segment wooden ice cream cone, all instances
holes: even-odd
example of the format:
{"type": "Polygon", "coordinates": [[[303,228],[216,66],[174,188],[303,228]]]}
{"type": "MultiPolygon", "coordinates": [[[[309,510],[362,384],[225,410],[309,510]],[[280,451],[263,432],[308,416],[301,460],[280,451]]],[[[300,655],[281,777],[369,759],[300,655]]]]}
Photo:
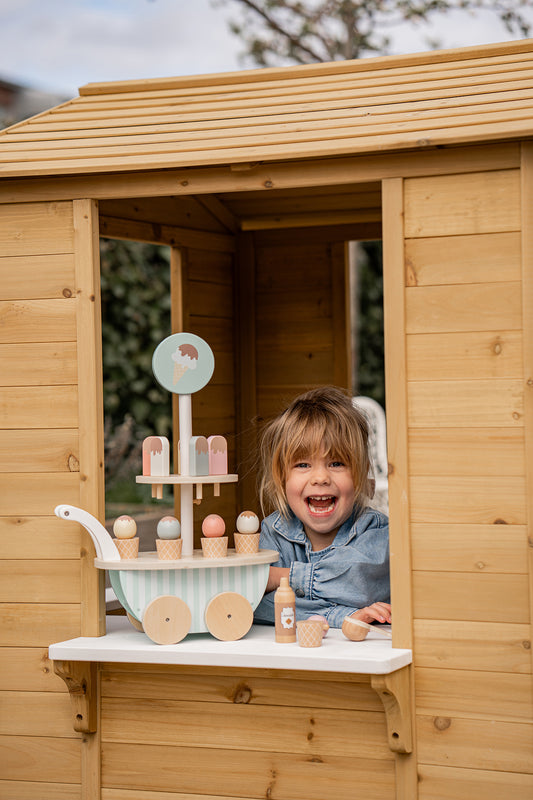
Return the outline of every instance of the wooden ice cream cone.
{"type": "Polygon", "coordinates": [[[227,556],[228,536],[223,537],[205,537],[201,538],[201,544],[203,552],[203,556],[206,558],[222,558],[227,556]]]}
{"type": "Polygon", "coordinates": [[[177,560],[181,558],[182,546],[183,539],[175,539],[171,540],[165,539],[156,539],[156,546],[159,560],[177,560]]]}
{"type": "Polygon", "coordinates": [[[139,545],[139,537],[133,537],[135,538],[121,539],[119,538],[115,539],[115,543],[119,552],[121,559],[128,560],[135,559],[138,557],[139,545]]]}
{"type": "Polygon", "coordinates": [[[234,532],[235,551],[239,554],[253,554],[258,552],[259,548],[259,543],[260,533],[242,533],[234,532]]]}
{"type": "Polygon", "coordinates": [[[323,622],[320,620],[312,620],[309,619],[297,622],[297,627],[298,643],[300,647],[318,647],[322,645],[323,637],[323,622]]]}

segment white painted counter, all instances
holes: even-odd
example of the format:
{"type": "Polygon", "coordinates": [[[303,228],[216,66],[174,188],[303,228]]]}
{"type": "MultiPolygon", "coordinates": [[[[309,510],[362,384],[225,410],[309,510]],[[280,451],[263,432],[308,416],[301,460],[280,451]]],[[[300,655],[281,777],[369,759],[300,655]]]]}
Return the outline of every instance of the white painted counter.
{"type": "Polygon", "coordinates": [[[392,648],[389,640],[372,631],[363,642],[349,642],[338,629],[331,629],[320,648],[302,648],[297,644],[279,644],[274,641],[274,627],[254,625],[242,639],[233,642],[219,641],[209,634],[191,634],[176,645],[156,645],[143,633],[135,630],[126,618],[121,616],[107,616],[107,634],[102,637],[81,637],[49,645],[49,655],[52,660],[63,661],[106,662],[148,664],[164,664],[300,670],[385,675],[412,663],[412,650],[392,648]]]}

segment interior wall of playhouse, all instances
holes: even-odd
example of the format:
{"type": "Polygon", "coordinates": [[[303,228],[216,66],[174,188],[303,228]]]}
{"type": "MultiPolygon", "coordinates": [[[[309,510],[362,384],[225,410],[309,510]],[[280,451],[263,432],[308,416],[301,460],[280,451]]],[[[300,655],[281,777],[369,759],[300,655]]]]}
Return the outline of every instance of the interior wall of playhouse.
{"type": "MultiPolygon", "coordinates": [[[[352,800],[355,781],[367,800],[466,798],[491,792],[491,797],[526,799],[531,791],[531,565],[527,534],[533,495],[531,483],[532,227],[532,152],[528,145],[511,144],[490,148],[465,148],[391,159],[373,168],[372,190],[382,180],[378,218],[373,194],[365,223],[359,207],[348,223],[323,206],[315,211],[315,224],[284,227],[267,206],[248,230],[233,230],[221,207],[228,208],[233,194],[205,196],[211,221],[199,232],[166,203],[27,197],[1,206],[0,307],[0,465],[0,705],[0,798],[94,798],[101,784],[103,800],[136,800],[150,790],[155,800],[171,796],[282,797],[292,800],[323,800],[334,785],[336,798],[352,800]],[[213,346],[217,365],[212,383],[195,397],[193,412],[200,433],[228,433],[237,465],[247,463],[260,423],[311,382],[350,386],[345,242],[380,236],[383,219],[388,444],[390,467],[391,558],[395,646],[414,647],[414,756],[393,756],[386,745],[384,714],[367,680],[317,675],[236,674],[219,670],[102,665],[99,730],[93,737],[73,732],[68,694],[47,659],[48,643],[103,632],[102,580],[92,566],[92,550],[83,533],[52,515],[58,501],[79,505],[103,519],[103,445],[98,235],[157,241],[171,246],[173,326],[199,334],[213,346]]],[[[204,500],[200,512],[227,515],[252,503],[256,476],[244,469],[238,495],[223,487],[220,506],[204,500]]],[[[248,199],[235,191],[232,219],[248,199]]],[[[248,202],[260,204],[260,192],[250,192],[248,202]]],[[[312,164],[306,165],[305,182],[312,182],[312,164]]],[[[304,213],[293,195],[292,214],[304,213]]]]}

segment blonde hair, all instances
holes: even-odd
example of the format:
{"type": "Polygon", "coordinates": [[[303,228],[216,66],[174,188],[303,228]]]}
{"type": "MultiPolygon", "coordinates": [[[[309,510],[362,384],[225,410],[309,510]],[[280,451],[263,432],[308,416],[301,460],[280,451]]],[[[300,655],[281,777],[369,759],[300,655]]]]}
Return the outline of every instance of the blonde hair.
{"type": "Polygon", "coordinates": [[[323,386],[307,392],[294,399],[286,409],[266,427],[262,434],[260,447],[261,475],[259,490],[260,501],[263,514],[275,509],[287,518],[290,511],[286,495],[285,486],[290,466],[301,459],[317,455],[339,459],[351,469],[355,492],[355,505],[365,507],[369,499],[371,465],[368,450],[368,423],[363,413],[353,405],[352,401],[341,389],[331,386],[323,386]]]}

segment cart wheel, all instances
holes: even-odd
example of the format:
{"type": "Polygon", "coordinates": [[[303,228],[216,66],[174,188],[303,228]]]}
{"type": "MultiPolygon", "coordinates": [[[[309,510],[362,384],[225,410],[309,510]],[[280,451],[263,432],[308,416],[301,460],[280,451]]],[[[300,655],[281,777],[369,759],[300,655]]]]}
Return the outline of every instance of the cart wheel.
{"type": "Polygon", "coordinates": [[[251,605],[245,597],[235,592],[223,592],[212,598],[206,606],[205,615],[205,622],[210,633],[216,638],[223,641],[233,641],[242,638],[251,628],[253,620],[253,610],[251,605]]]}
{"type": "Polygon", "coordinates": [[[136,630],[140,631],[144,631],[142,624],[138,619],[128,612],[126,612],[126,615],[129,621],[136,630]]]}
{"type": "Polygon", "coordinates": [[[144,612],[142,622],[144,631],[152,641],[160,645],[174,644],[182,640],[190,630],[192,617],[190,609],[184,601],[173,595],[157,597],[148,604],[144,612]]]}

